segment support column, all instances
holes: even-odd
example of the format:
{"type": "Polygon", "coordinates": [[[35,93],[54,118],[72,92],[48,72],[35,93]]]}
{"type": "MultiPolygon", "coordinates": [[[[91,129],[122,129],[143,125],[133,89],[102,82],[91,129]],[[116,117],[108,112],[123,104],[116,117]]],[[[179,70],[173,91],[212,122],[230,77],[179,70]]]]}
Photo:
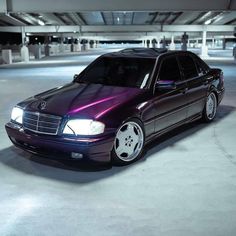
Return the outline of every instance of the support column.
{"type": "Polygon", "coordinates": [[[157,48],[160,48],[160,39],[157,39],[157,48]]]}
{"type": "Polygon", "coordinates": [[[183,51],[187,51],[187,46],[188,36],[185,31],[184,34],[182,36],[182,43],[181,48],[183,51]]]}
{"type": "Polygon", "coordinates": [[[222,40],[222,49],[225,50],[226,48],[226,39],[224,37],[222,40]]]}
{"type": "Polygon", "coordinates": [[[3,49],[2,52],[2,59],[5,64],[12,64],[12,50],[8,49],[3,49]]]}
{"type": "Polygon", "coordinates": [[[154,37],[152,40],[152,47],[155,48],[156,48],[157,41],[154,37]]]}
{"type": "Polygon", "coordinates": [[[212,39],[212,43],[211,47],[214,48],[215,48],[215,40],[213,36],[212,39]]]}
{"type": "Polygon", "coordinates": [[[190,46],[190,39],[188,39],[187,44],[188,49],[190,46]]]}
{"type": "Polygon", "coordinates": [[[64,46],[64,40],[63,36],[60,37],[59,46],[59,52],[62,53],[63,53],[65,49],[64,46]]]}
{"type": "Polygon", "coordinates": [[[148,40],[150,39],[146,40],[147,48],[151,47],[150,46],[150,40],[148,40]]]}
{"type": "Polygon", "coordinates": [[[166,40],[164,35],[162,42],[162,48],[165,49],[166,49],[166,40]]]}
{"type": "Polygon", "coordinates": [[[174,36],[172,34],[171,41],[171,42],[169,46],[169,50],[175,50],[174,36]]]}
{"type": "Polygon", "coordinates": [[[45,56],[50,56],[50,48],[49,43],[50,41],[49,36],[45,36],[45,56]]]}
{"type": "Polygon", "coordinates": [[[208,48],[206,44],[206,40],[207,32],[205,28],[203,31],[202,40],[201,55],[202,58],[208,58],[208,48]]]}

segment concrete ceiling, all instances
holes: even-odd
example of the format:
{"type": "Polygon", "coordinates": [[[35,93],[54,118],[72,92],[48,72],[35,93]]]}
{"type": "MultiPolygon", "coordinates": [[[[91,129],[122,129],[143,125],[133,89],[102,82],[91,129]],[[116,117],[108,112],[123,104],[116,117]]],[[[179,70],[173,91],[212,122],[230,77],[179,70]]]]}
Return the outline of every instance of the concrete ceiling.
{"type": "Polygon", "coordinates": [[[46,25],[50,26],[57,25],[201,25],[206,24],[211,25],[236,25],[236,11],[185,11],[187,12],[179,11],[152,11],[148,12],[132,11],[107,11],[105,12],[97,11],[91,12],[70,12],[34,13],[18,12],[0,13],[0,26],[31,26],[46,25]]]}
{"type": "Polygon", "coordinates": [[[93,0],[42,0],[38,1],[28,0],[0,0],[0,31],[9,32],[50,33],[67,33],[72,32],[82,35],[99,35],[108,34],[116,36],[119,34],[131,34],[138,33],[146,36],[151,33],[170,32],[201,32],[205,26],[209,32],[226,32],[231,36],[236,24],[236,0],[166,0],[150,0],[146,1],[126,0],[101,0],[97,1],[93,0]]]}

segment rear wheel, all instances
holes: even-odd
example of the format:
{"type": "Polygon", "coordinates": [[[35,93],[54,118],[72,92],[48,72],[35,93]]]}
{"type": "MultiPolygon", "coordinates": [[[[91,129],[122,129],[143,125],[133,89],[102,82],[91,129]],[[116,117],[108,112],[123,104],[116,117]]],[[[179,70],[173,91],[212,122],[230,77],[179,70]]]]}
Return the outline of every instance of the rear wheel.
{"type": "Polygon", "coordinates": [[[203,119],[205,122],[209,122],[213,120],[215,118],[217,107],[217,100],[216,96],[214,92],[212,92],[208,95],[204,110],[203,111],[203,119]]]}
{"type": "Polygon", "coordinates": [[[132,119],[128,121],[121,125],[116,134],[116,135],[112,152],[113,163],[119,165],[125,165],[130,163],[133,162],[141,157],[143,149],[145,137],[144,136],[143,126],[141,122],[140,121],[135,119],[132,119]]]}

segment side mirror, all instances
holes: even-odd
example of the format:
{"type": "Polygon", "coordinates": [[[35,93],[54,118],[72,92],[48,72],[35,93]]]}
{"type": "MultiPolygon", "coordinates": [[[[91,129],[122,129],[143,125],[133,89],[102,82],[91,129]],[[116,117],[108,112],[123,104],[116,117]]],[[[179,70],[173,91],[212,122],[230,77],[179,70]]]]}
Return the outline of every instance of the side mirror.
{"type": "Polygon", "coordinates": [[[171,80],[161,80],[157,81],[157,82],[155,86],[156,89],[161,90],[172,90],[176,89],[176,85],[175,81],[171,80]]]}
{"type": "Polygon", "coordinates": [[[73,78],[73,82],[76,82],[74,81],[78,80],[79,76],[79,74],[75,74],[73,78]]]}

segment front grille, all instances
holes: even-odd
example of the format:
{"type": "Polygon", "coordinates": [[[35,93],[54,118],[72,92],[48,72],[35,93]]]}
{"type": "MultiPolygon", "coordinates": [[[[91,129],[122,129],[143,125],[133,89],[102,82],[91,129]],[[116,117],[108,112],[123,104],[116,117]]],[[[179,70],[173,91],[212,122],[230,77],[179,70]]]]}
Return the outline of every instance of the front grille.
{"type": "Polygon", "coordinates": [[[61,120],[61,117],[52,115],[44,114],[37,112],[31,112],[25,111],[23,117],[23,128],[34,132],[37,133],[52,135],[57,135],[59,128],[61,120]]]}

